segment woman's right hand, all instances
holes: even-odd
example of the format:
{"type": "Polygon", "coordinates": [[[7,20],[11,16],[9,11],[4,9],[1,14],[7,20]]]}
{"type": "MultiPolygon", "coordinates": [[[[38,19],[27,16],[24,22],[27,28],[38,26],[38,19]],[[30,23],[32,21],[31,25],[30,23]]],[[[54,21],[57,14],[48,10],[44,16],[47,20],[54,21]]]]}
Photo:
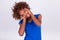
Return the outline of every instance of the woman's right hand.
{"type": "Polygon", "coordinates": [[[25,14],[20,18],[24,21],[23,22],[21,25],[20,23],[20,27],[18,32],[20,36],[23,36],[25,30],[26,20],[26,14],[25,14]]]}
{"type": "Polygon", "coordinates": [[[20,18],[24,20],[26,19],[27,12],[26,11],[22,17],[20,18]]]}

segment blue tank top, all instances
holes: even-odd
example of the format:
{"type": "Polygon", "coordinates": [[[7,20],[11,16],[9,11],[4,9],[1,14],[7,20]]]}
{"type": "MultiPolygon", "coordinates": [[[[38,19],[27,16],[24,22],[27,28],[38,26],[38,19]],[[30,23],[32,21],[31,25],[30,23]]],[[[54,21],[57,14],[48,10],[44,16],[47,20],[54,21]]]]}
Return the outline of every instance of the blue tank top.
{"type": "MultiPolygon", "coordinates": [[[[25,40],[41,40],[41,26],[37,26],[34,22],[33,19],[30,23],[28,22],[26,23],[25,30],[26,35],[24,39],[25,40]]],[[[41,14],[34,15],[36,18],[39,18],[37,17],[41,14]]],[[[19,24],[22,24],[22,20],[21,21],[20,19],[19,24]]]]}

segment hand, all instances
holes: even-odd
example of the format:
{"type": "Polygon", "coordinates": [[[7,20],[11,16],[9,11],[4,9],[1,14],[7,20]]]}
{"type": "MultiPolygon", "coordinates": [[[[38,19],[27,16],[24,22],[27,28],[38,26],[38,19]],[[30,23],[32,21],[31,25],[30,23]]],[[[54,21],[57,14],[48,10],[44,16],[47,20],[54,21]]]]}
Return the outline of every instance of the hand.
{"type": "Polygon", "coordinates": [[[25,20],[26,18],[26,14],[28,13],[24,13],[24,16],[21,16],[21,21],[22,19],[25,20]]]}
{"type": "Polygon", "coordinates": [[[26,13],[29,13],[31,16],[32,13],[29,9],[25,8],[26,13]]]}
{"type": "Polygon", "coordinates": [[[21,19],[19,20],[24,20],[25,18],[25,16],[21,16],[21,19]]]}

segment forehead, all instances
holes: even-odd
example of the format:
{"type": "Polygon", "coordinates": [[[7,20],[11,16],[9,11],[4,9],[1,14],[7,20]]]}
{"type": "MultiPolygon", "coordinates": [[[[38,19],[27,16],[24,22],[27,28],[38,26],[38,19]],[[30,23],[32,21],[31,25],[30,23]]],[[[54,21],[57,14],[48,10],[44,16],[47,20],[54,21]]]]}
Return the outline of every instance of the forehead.
{"type": "Polygon", "coordinates": [[[18,10],[22,12],[23,10],[24,12],[26,8],[20,10],[18,10]]]}
{"type": "Polygon", "coordinates": [[[23,10],[25,9],[21,9],[21,10],[18,11],[20,12],[25,11],[23,10]]]}

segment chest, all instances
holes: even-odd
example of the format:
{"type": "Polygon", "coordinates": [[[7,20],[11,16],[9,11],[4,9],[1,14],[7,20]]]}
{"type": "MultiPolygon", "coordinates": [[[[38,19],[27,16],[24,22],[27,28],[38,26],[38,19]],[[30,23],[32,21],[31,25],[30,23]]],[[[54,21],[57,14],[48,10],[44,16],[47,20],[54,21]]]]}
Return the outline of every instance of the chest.
{"type": "Polygon", "coordinates": [[[25,30],[31,32],[29,31],[34,32],[36,29],[36,31],[41,29],[32,21],[33,22],[27,23],[26,22],[26,26],[25,30]]]}

